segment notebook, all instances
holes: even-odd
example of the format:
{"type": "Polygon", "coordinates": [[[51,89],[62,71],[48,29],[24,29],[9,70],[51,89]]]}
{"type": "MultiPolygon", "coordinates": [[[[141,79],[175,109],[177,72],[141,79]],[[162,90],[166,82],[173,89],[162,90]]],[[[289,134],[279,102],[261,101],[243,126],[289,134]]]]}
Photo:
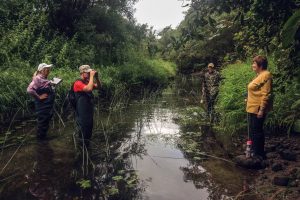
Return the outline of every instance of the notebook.
{"type": "Polygon", "coordinates": [[[55,77],[54,77],[52,81],[51,79],[51,83],[55,85],[57,85],[61,83],[62,81],[62,79],[55,77]]]}

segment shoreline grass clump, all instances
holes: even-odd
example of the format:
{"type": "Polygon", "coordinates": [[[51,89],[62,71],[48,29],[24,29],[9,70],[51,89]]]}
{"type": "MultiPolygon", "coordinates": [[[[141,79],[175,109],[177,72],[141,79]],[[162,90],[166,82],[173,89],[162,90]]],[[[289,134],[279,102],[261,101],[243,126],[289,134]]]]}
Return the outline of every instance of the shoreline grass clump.
{"type": "Polygon", "coordinates": [[[235,63],[237,64],[232,64],[225,67],[221,72],[222,79],[224,78],[220,85],[218,98],[216,106],[216,110],[220,115],[220,120],[219,124],[226,132],[233,133],[245,128],[246,126],[246,113],[245,108],[246,104],[244,100],[246,98],[247,88],[247,84],[251,81],[255,74],[251,70],[251,65],[248,63],[235,63]]]}

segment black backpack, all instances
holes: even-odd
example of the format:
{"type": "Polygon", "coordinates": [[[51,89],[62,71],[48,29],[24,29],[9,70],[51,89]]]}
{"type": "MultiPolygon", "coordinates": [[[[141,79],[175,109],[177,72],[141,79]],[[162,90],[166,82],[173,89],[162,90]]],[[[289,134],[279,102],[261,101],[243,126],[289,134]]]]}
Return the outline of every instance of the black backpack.
{"type": "Polygon", "coordinates": [[[76,100],[77,102],[76,96],[74,90],[74,85],[76,81],[82,81],[81,79],[77,79],[71,86],[70,90],[68,92],[68,99],[69,103],[73,109],[76,109],[76,100]]]}

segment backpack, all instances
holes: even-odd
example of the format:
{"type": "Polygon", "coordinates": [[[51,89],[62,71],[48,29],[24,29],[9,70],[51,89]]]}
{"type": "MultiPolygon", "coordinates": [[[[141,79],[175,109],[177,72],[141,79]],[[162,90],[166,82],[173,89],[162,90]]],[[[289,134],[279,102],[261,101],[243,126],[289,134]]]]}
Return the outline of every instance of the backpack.
{"type": "Polygon", "coordinates": [[[68,99],[69,103],[74,110],[76,109],[76,100],[77,102],[76,96],[74,90],[74,85],[76,81],[82,81],[81,79],[77,79],[71,86],[70,90],[68,92],[68,99]]]}

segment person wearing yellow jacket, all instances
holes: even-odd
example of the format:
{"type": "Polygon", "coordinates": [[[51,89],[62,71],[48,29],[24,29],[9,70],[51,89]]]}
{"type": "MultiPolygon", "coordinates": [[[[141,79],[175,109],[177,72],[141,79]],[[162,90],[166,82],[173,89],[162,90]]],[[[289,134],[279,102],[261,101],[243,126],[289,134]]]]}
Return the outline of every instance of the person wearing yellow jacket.
{"type": "Polygon", "coordinates": [[[250,131],[249,135],[252,142],[252,148],[254,155],[259,156],[265,158],[264,146],[265,142],[265,138],[263,129],[263,125],[267,114],[272,108],[272,74],[267,70],[268,64],[267,58],[263,56],[257,56],[253,58],[252,70],[256,73],[256,77],[248,84],[248,88],[247,103],[246,110],[248,114],[249,131],[250,131]]]}

